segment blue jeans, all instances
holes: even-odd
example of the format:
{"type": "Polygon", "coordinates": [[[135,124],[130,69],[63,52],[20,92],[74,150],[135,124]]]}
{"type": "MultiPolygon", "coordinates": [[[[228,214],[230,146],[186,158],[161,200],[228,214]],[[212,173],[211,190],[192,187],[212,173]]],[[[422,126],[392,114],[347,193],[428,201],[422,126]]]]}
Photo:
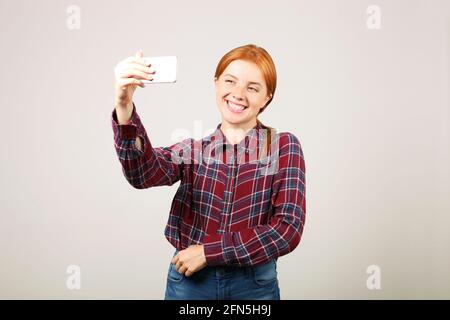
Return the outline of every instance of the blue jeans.
{"type": "Polygon", "coordinates": [[[280,300],[280,292],[278,284],[276,265],[276,260],[272,260],[267,263],[255,266],[242,267],[234,266],[208,266],[188,277],[177,272],[176,266],[170,263],[167,277],[167,281],[165,295],[165,300],[252,300],[256,299],[267,300],[280,300]]]}

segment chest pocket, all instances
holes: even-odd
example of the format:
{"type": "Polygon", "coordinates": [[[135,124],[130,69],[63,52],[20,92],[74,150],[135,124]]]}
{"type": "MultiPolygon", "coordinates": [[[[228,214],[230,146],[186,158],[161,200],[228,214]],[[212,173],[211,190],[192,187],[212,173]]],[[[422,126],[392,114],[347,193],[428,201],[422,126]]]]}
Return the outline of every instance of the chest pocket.
{"type": "Polygon", "coordinates": [[[202,214],[206,214],[212,208],[220,211],[224,197],[224,180],[226,177],[223,172],[223,168],[221,164],[217,163],[199,163],[195,170],[192,187],[193,197],[193,202],[195,203],[198,210],[202,210],[202,214]]]}

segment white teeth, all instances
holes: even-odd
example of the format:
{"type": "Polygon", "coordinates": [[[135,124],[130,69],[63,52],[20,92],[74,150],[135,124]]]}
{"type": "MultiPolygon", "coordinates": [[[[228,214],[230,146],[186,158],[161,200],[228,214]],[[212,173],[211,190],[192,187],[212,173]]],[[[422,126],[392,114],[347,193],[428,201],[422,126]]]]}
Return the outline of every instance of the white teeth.
{"type": "Polygon", "coordinates": [[[232,102],[227,100],[227,103],[229,107],[233,110],[237,111],[241,111],[244,110],[244,107],[239,105],[237,105],[232,102]]]}

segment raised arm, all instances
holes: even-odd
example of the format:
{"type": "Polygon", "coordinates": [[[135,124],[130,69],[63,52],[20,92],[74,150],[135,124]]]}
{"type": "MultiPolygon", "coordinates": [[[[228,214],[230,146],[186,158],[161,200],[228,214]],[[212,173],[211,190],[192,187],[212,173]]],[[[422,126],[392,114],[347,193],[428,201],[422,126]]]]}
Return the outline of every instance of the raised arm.
{"type": "Polygon", "coordinates": [[[122,170],[128,182],[134,187],[138,189],[150,188],[150,187],[166,185],[170,186],[182,178],[183,172],[185,168],[185,161],[186,153],[191,150],[193,139],[189,138],[168,147],[153,147],[149,139],[146,131],[137,113],[134,103],[131,119],[128,124],[118,125],[116,110],[113,110],[111,118],[114,135],[114,143],[117,155],[122,166],[122,170]],[[136,137],[142,138],[142,150],[136,146],[136,137]]]}
{"type": "Polygon", "coordinates": [[[129,183],[134,187],[140,189],[163,185],[171,185],[181,179],[184,167],[184,163],[176,155],[182,155],[186,145],[191,144],[189,139],[173,145],[169,147],[153,148],[148,137],[145,129],[137,113],[133,100],[133,95],[138,85],[145,88],[142,79],[152,80],[155,72],[151,70],[144,60],[142,51],[138,51],[135,56],[128,57],[117,64],[114,69],[115,75],[115,104],[111,118],[116,152],[121,163],[123,172],[129,183]]]}

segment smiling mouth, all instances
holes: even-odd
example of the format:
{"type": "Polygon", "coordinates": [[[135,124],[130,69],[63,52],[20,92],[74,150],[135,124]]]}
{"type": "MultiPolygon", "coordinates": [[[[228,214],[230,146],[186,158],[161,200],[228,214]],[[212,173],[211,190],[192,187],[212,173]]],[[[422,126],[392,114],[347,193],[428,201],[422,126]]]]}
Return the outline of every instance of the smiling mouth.
{"type": "Polygon", "coordinates": [[[235,103],[229,100],[225,99],[226,103],[228,107],[232,112],[239,113],[248,108],[249,107],[239,104],[235,103]]]}

